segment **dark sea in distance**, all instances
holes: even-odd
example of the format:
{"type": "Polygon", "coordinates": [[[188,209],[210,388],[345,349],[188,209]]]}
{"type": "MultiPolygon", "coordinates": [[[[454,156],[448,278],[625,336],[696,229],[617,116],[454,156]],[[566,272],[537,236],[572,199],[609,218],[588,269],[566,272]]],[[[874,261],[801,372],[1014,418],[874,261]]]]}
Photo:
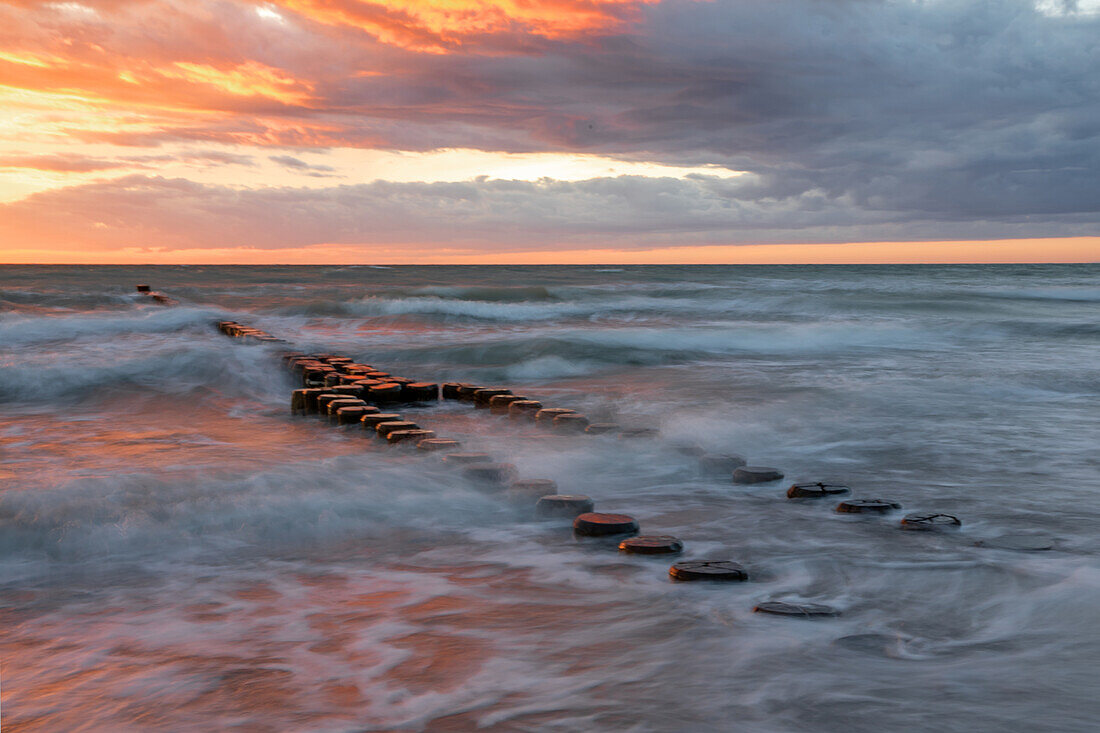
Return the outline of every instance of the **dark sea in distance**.
{"type": "Polygon", "coordinates": [[[1095,731],[1100,709],[1100,265],[963,266],[245,267],[0,267],[0,655],[4,731],[872,731],[1095,731]],[[289,413],[292,381],[272,348],[225,338],[211,326],[221,318],[257,326],[305,351],[339,353],[410,378],[495,385],[605,421],[660,430],[650,438],[560,435],[454,402],[399,410],[423,426],[516,465],[523,478],[553,478],[562,492],[593,496],[598,510],[632,514],[647,534],[676,535],[686,544],[682,559],[732,559],[748,569],[746,584],[676,583],[667,576],[671,558],[619,554],[612,544],[576,540],[567,521],[538,521],[529,508],[470,485],[437,458],[289,413]],[[790,502],[784,492],[793,481],[849,484],[855,497],[897,500],[904,509],[887,516],[838,515],[834,500],[790,502]],[[698,453],[735,453],[785,472],[785,480],[742,487],[703,467],[698,453]],[[829,604],[842,615],[813,621],[753,613],[754,604],[773,599],[829,604]],[[964,522],[956,532],[906,532],[897,522],[908,511],[950,512],[964,522]],[[992,546],[1006,533],[1051,540],[1049,551],[1019,552],[992,546]],[[180,301],[167,308],[133,292],[142,282],[180,301]]]}

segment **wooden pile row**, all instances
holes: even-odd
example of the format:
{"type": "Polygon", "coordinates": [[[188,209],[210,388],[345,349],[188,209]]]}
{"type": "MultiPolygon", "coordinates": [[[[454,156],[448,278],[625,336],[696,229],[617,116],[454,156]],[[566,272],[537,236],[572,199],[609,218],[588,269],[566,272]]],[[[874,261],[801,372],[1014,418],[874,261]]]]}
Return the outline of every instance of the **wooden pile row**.
{"type": "MultiPolygon", "coordinates": [[[[460,441],[443,437],[392,411],[393,405],[429,405],[442,399],[467,402],[492,414],[527,422],[564,434],[613,435],[626,439],[657,435],[653,428],[625,428],[613,423],[590,422],[587,417],[573,409],[544,406],[541,401],[518,395],[504,387],[454,382],[441,384],[400,377],[342,355],[283,352],[283,363],[302,385],[291,394],[291,409],[295,415],[317,415],[338,426],[355,426],[394,445],[440,454],[444,463],[458,468],[467,479],[482,487],[495,490],[511,501],[532,502],[538,517],[570,518],[577,537],[613,539],[621,552],[652,555],[675,555],[683,551],[684,543],[676,537],[661,535],[640,536],[640,524],[630,515],[594,512],[595,503],[589,496],[559,494],[557,484],[551,479],[520,479],[514,464],[494,462],[489,454],[462,451],[460,441]]],[[[740,564],[725,559],[676,562],[669,569],[669,576],[677,580],[745,581],[750,576],[740,564]]],[[[748,484],[777,481],[784,475],[775,468],[746,465],[738,455],[696,453],[702,467],[724,471],[736,483],[748,484]]],[[[773,600],[758,604],[753,611],[788,616],[809,617],[838,615],[838,610],[819,604],[773,600]]],[[[899,523],[903,529],[928,531],[957,528],[962,523],[954,516],[941,513],[907,514],[899,523]]],[[[851,491],[847,486],[819,483],[792,485],[787,492],[788,499],[802,501],[826,498],[851,491]]],[[[848,499],[835,506],[836,513],[881,514],[901,509],[897,502],[878,499],[848,499]]],[[[282,342],[263,332],[234,322],[219,322],[219,330],[233,337],[282,342]]],[[[1007,535],[1000,544],[985,544],[1006,549],[1050,549],[1045,544],[1007,535]]]]}

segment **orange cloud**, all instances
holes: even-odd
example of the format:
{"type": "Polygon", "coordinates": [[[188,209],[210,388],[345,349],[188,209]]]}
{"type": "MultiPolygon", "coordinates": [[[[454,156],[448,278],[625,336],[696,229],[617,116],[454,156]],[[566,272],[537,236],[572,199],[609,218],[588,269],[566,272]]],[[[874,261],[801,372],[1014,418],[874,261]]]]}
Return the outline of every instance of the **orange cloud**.
{"type": "Polygon", "coordinates": [[[441,53],[471,44],[486,36],[515,34],[554,39],[610,32],[619,28],[639,5],[657,3],[661,0],[386,0],[380,3],[361,0],[275,0],[279,6],[320,23],[355,27],[376,37],[383,42],[415,50],[441,53]]]}
{"type": "Polygon", "coordinates": [[[135,108],[227,110],[231,111],[270,107],[272,102],[279,105],[296,106],[306,104],[310,98],[312,87],[310,83],[293,78],[288,72],[254,61],[236,64],[222,62],[215,64],[178,60],[160,64],[122,57],[108,59],[105,63],[91,64],[72,59],[62,64],[34,64],[23,61],[15,61],[0,55],[0,85],[39,92],[63,94],[92,102],[113,102],[135,108]]]}
{"type": "MultiPolygon", "coordinates": [[[[176,61],[171,66],[152,69],[153,73],[167,79],[179,79],[189,83],[207,86],[230,95],[244,97],[264,97],[288,105],[300,105],[308,102],[311,85],[293,78],[287,73],[253,61],[227,68],[220,68],[207,64],[176,61]]],[[[133,83],[140,83],[131,72],[122,72],[118,78],[133,83]]]]}
{"type": "Polygon", "coordinates": [[[25,53],[16,53],[0,51],[0,61],[42,68],[48,68],[56,63],[59,59],[47,59],[35,54],[25,53]]]}
{"type": "Polygon", "coordinates": [[[100,159],[84,156],[60,154],[51,155],[30,155],[0,156],[0,169],[26,169],[65,173],[83,173],[127,167],[135,167],[130,163],[100,159]]]}
{"type": "Polygon", "coordinates": [[[530,53],[549,41],[612,32],[638,17],[638,9],[659,0],[297,0],[217,2],[173,0],[83,0],[66,4],[33,0],[0,0],[0,137],[7,142],[63,145],[102,144],[155,147],[166,142],[185,140],[255,146],[326,147],[386,147],[411,150],[486,145],[509,150],[533,150],[529,137],[588,124],[585,116],[563,110],[544,118],[524,100],[493,99],[496,87],[467,71],[447,70],[442,50],[530,53]],[[463,138],[449,137],[443,125],[461,125],[463,138]]]}
{"type": "Polygon", "coordinates": [[[888,3],[868,15],[861,3],[616,0],[0,0],[0,238],[95,251],[162,241],[179,249],[239,246],[279,248],[416,243],[477,245],[484,253],[527,240],[533,247],[694,246],[706,243],[954,239],[1095,234],[1097,223],[1095,101],[1072,90],[1086,89],[1094,19],[1017,21],[1018,7],[995,26],[988,55],[961,64],[974,49],[961,43],[958,57],[943,52],[943,28],[964,27],[953,14],[918,13],[888,3]],[[354,164],[363,148],[401,153],[464,149],[498,153],[585,153],[643,163],[725,166],[749,173],[736,181],[673,180],[660,170],[623,179],[613,172],[594,170],[590,181],[562,180],[552,167],[503,183],[488,171],[455,173],[444,166],[408,180],[381,166],[367,176],[354,164]],[[301,178],[331,175],[343,182],[319,194],[301,178]],[[155,171],[173,183],[119,177],[138,171],[155,171]],[[224,159],[187,157],[197,148],[216,148],[224,159]],[[1064,40],[1067,54],[1050,54],[1054,37],[1064,40]]]}

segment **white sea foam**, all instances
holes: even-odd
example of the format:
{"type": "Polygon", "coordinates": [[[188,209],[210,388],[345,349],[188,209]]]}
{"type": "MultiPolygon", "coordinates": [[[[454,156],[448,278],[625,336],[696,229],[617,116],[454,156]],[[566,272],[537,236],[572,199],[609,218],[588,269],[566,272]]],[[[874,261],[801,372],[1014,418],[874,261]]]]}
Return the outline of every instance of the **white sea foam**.
{"type": "Polygon", "coordinates": [[[96,312],[87,314],[77,313],[57,317],[25,316],[8,317],[0,320],[0,347],[28,346],[53,342],[65,342],[77,339],[107,339],[130,334],[153,334],[190,329],[208,329],[219,313],[213,309],[195,308],[165,308],[158,307],[136,312],[96,312]]]}
{"type": "Polygon", "coordinates": [[[626,268],[609,279],[577,268],[511,269],[506,287],[491,270],[240,268],[228,274],[211,267],[187,280],[190,305],[160,310],[122,302],[62,316],[51,293],[77,294],[116,276],[97,271],[93,284],[50,277],[27,312],[0,315],[0,580],[5,616],[5,713],[55,729],[157,727],[165,729],[553,729],[726,730],[733,719],[745,730],[1013,730],[1036,721],[1058,733],[1081,733],[1095,726],[1091,671],[1100,643],[1091,615],[1099,587],[1095,445],[1100,426],[1096,339],[1084,309],[1096,270],[908,268],[626,268]],[[400,410],[421,425],[517,466],[522,478],[553,478],[562,492],[590,494],[600,511],[630,513],[648,534],[678,535],[687,547],[679,558],[628,556],[607,543],[574,538],[569,520],[543,521],[497,492],[470,484],[437,457],[388,447],[368,434],[286,414],[291,381],[270,348],[248,346],[215,333],[209,322],[228,316],[325,351],[339,351],[400,374],[505,385],[597,420],[658,429],[656,437],[565,436],[454,402],[400,410]],[[831,501],[789,501],[790,482],[845,482],[857,497],[900,501],[902,512],[884,516],[842,516],[831,501]],[[693,449],[740,454],[785,473],[781,482],[744,486],[702,467],[693,449]],[[728,559],[743,563],[751,577],[745,584],[673,583],[667,573],[673,559],[728,559]],[[753,605],[771,598],[832,604],[842,616],[811,621],[753,614],[753,605]],[[907,511],[948,511],[964,522],[955,533],[902,532],[897,521],[907,511]],[[1051,552],[1019,553],[974,544],[1007,532],[1055,537],[1051,552]],[[1042,299],[990,297],[984,291],[1043,293],[1042,299]]]}

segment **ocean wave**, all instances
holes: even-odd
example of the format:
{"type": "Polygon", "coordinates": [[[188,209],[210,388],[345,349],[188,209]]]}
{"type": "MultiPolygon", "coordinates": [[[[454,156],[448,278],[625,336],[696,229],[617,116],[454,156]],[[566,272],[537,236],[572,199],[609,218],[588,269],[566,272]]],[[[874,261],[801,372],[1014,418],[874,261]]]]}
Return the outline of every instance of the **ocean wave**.
{"type": "Polygon", "coordinates": [[[504,303],[538,301],[555,301],[560,299],[546,286],[497,286],[477,285],[475,286],[431,286],[413,289],[412,294],[419,294],[441,298],[504,303]]]}
{"type": "Polygon", "coordinates": [[[52,313],[63,314],[82,311],[129,308],[146,299],[135,293],[117,293],[105,292],[75,293],[60,291],[37,291],[14,289],[0,289],[0,313],[52,313]]]}
{"type": "Polygon", "coordinates": [[[906,326],[849,322],[845,323],[746,324],[729,326],[696,326],[688,328],[628,328],[573,332],[566,337],[574,341],[604,348],[617,348],[661,352],[705,354],[711,353],[726,354],[746,353],[769,354],[815,353],[844,351],[852,349],[925,349],[939,340],[930,333],[906,326]]]}
{"type": "Polygon", "coordinates": [[[1100,337],[1100,322],[1092,321],[1064,321],[1060,322],[1045,320],[1014,320],[997,322],[994,327],[1003,329],[1010,335],[1021,335],[1034,338],[1036,337],[1076,339],[1083,339],[1090,340],[1096,337],[1100,337]]]}
{"type": "Polygon", "coordinates": [[[1037,301],[1072,302],[1087,303],[1100,302],[1100,288],[1079,286],[1061,286],[1057,287],[1016,289],[985,289],[965,294],[981,297],[1000,299],[1037,301]]]}
{"type": "Polygon", "coordinates": [[[526,360],[503,368],[500,375],[504,379],[511,379],[529,381],[557,379],[589,375],[607,369],[608,364],[593,360],[579,359],[569,359],[559,356],[548,355],[526,360]]]}
{"type": "Polygon", "coordinates": [[[268,349],[259,348],[240,348],[236,343],[170,338],[156,343],[145,342],[132,348],[120,348],[115,344],[107,342],[62,352],[42,351],[0,365],[0,402],[41,402],[66,404],[84,399],[101,397],[107,390],[136,388],[158,394],[186,394],[203,387],[227,390],[239,395],[266,395],[278,391],[282,375],[274,369],[268,349]]]}
{"type": "Polygon", "coordinates": [[[413,315],[443,319],[468,319],[478,321],[521,322],[543,321],[567,318],[592,318],[628,314],[655,314],[662,317],[679,313],[721,314],[733,311],[746,313],[760,311],[762,306],[739,300],[729,300],[705,302],[687,298],[666,298],[632,295],[623,297],[587,301],[563,300],[540,302],[467,300],[431,296],[394,298],[374,296],[348,301],[315,301],[278,308],[278,315],[393,316],[413,315]]]}
{"type": "Polygon", "coordinates": [[[754,324],[746,323],[690,327],[546,328],[535,334],[530,331],[484,332],[422,346],[411,346],[390,352],[389,357],[403,363],[429,362],[476,367],[484,371],[484,378],[496,380],[536,380],[583,376],[631,366],[655,366],[688,363],[701,359],[744,357],[831,357],[860,350],[933,350],[946,347],[942,335],[899,325],[849,323],[827,324],[754,324]]]}
{"type": "Polygon", "coordinates": [[[280,305],[269,310],[272,314],[282,316],[303,316],[312,317],[335,316],[347,316],[356,315],[353,308],[348,304],[352,301],[342,301],[329,298],[300,301],[290,304],[280,305]]]}
{"type": "Polygon", "coordinates": [[[572,303],[553,303],[535,304],[519,302],[499,302],[480,300],[460,300],[443,298],[436,296],[387,300],[372,298],[348,305],[349,309],[362,315],[430,315],[471,318],[480,320],[527,321],[551,319],[591,312],[591,307],[572,303]]]}
{"type": "Polygon", "coordinates": [[[222,314],[214,309],[183,307],[166,308],[158,306],[142,310],[110,313],[96,312],[47,317],[22,315],[0,319],[0,347],[39,344],[88,338],[102,339],[132,334],[162,333],[201,328],[208,329],[210,324],[222,314]]]}
{"type": "Polygon", "coordinates": [[[180,559],[178,552],[211,552],[217,557],[254,547],[266,552],[301,543],[331,542],[369,532],[374,536],[429,528],[434,532],[463,529],[477,520],[482,521],[499,502],[471,489],[453,472],[430,473],[400,457],[359,454],[280,465],[267,470],[226,476],[208,466],[204,474],[160,476],[119,472],[109,477],[81,477],[47,490],[0,493],[0,561],[40,557],[66,562],[85,563],[113,556],[129,563],[152,555],[180,559]],[[316,482],[317,471],[324,470],[325,482],[316,482]]]}

